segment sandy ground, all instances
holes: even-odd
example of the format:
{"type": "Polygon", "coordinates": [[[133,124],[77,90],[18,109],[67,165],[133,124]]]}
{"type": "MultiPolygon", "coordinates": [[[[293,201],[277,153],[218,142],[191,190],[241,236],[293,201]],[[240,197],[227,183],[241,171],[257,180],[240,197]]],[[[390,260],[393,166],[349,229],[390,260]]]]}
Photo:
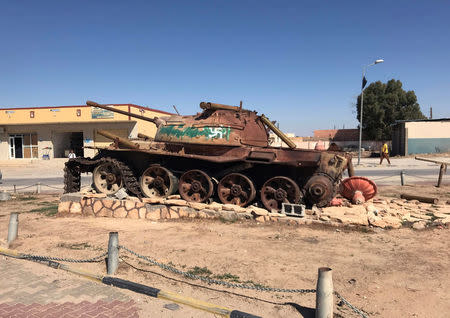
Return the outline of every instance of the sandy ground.
{"type": "MultiPolygon", "coordinates": [[[[109,231],[118,231],[120,243],[140,253],[183,270],[191,270],[196,266],[211,272],[210,276],[224,275],[242,282],[248,281],[267,286],[285,288],[315,288],[318,267],[325,266],[333,268],[334,288],[353,304],[369,313],[371,317],[447,317],[450,310],[450,258],[449,253],[450,229],[438,227],[422,231],[409,229],[391,230],[352,230],[305,226],[298,227],[276,224],[260,224],[250,221],[239,223],[227,223],[211,220],[185,220],[158,222],[125,219],[57,217],[51,215],[58,200],[57,196],[45,195],[37,197],[23,197],[10,201],[0,203],[0,238],[6,238],[9,212],[21,211],[19,237],[11,247],[21,252],[52,256],[80,258],[95,256],[106,250],[109,231]]],[[[121,251],[123,259],[118,272],[119,277],[199,299],[230,308],[244,311],[265,317],[314,317],[315,294],[291,294],[260,292],[225,288],[193,281],[164,271],[121,251]],[[124,262],[131,264],[140,270],[131,267],[124,262]]],[[[175,311],[162,310],[163,301],[148,298],[134,294],[142,309],[141,317],[211,317],[212,315],[184,306],[175,311]]],[[[106,274],[105,263],[73,265],[97,273],[106,274]]],[[[344,307],[336,306],[337,317],[358,317],[344,307]]],[[[31,263],[27,265],[37,272],[43,271],[43,265],[31,263]]]]}

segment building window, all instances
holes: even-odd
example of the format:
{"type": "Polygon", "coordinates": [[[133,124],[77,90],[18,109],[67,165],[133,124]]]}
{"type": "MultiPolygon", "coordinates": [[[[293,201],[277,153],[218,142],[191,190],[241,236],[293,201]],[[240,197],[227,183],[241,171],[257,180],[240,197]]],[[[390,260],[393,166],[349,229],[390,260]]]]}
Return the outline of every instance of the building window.
{"type": "Polygon", "coordinates": [[[77,109],[76,112],[77,117],[80,117],[81,115],[81,109],[77,109]]]}
{"type": "Polygon", "coordinates": [[[22,134],[17,134],[9,135],[10,158],[38,158],[38,139],[36,133],[24,133],[22,134]]]}
{"type": "Polygon", "coordinates": [[[35,112],[34,111],[30,111],[30,118],[34,118],[35,116],[35,112]]]}

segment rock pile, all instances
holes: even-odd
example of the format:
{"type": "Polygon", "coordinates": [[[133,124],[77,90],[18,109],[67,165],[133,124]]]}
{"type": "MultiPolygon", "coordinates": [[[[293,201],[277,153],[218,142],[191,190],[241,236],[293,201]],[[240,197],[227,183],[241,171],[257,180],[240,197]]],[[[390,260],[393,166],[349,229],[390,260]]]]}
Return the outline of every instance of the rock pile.
{"type": "Polygon", "coordinates": [[[369,226],[383,228],[399,228],[403,226],[410,226],[416,229],[422,229],[431,225],[448,225],[450,221],[450,205],[442,204],[426,204],[415,201],[409,201],[401,199],[378,198],[361,205],[354,205],[346,204],[340,207],[332,207],[307,209],[305,217],[301,218],[295,217],[290,217],[274,211],[270,212],[265,209],[254,206],[250,206],[245,208],[233,205],[214,202],[209,204],[190,202],[180,199],[179,195],[174,195],[167,198],[145,198],[141,201],[137,198],[132,197],[122,200],[101,194],[83,193],[62,195],[57,214],[62,215],[72,214],[86,216],[158,220],[165,219],[190,218],[215,218],[227,221],[233,221],[247,219],[253,219],[259,222],[281,222],[294,225],[301,224],[323,224],[335,226],[369,226]]]}

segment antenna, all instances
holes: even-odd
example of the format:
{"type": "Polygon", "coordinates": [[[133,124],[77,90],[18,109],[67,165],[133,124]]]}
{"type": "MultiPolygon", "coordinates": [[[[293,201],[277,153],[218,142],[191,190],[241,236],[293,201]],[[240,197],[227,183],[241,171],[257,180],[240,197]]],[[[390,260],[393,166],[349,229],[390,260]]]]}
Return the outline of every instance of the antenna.
{"type": "Polygon", "coordinates": [[[180,115],[180,114],[177,109],[175,105],[173,105],[173,107],[177,114],[180,115]]]}

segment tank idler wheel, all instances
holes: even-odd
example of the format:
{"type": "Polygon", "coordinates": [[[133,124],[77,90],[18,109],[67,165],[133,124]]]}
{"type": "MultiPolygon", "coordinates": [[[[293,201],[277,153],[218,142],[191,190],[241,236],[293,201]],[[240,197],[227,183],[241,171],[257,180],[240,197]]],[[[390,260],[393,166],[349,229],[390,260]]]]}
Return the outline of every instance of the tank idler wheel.
{"type": "Polygon", "coordinates": [[[159,165],[152,165],[145,170],[140,179],[140,186],[143,193],[145,197],[166,197],[174,193],[178,186],[178,180],[168,169],[163,167],[159,165]]]}
{"type": "Polygon", "coordinates": [[[93,173],[93,184],[97,192],[108,194],[112,194],[116,193],[119,189],[123,187],[123,180],[121,171],[119,167],[115,163],[106,161],[100,164],[94,168],[93,173]]]}
{"type": "Polygon", "coordinates": [[[221,179],[218,185],[218,195],[221,202],[225,204],[232,204],[244,207],[250,203],[254,199],[256,195],[256,191],[253,182],[246,176],[242,174],[238,173],[232,173],[227,175],[221,179]]]}
{"type": "Polygon", "coordinates": [[[180,178],[178,187],[180,196],[185,200],[191,202],[203,202],[212,196],[214,188],[210,177],[204,172],[200,170],[191,170],[184,173],[180,178]]]}
{"type": "Polygon", "coordinates": [[[281,176],[276,176],[266,181],[263,186],[261,190],[261,200],[264,205],[269,211],[273,209],[279,211],[282,207],[282,203],[286,203],[297,204],[300,200],[302,196],[302,192],[296,182],[291,179],[287,177],[281,176]]]}
{"type": "Polygon", "coordinates": [[[305,194],[307,201],[311,204],[315,204],[319,207],[323,207],[327,205],[331,201],[335,195],[335,187],[331,178],[325,175],[313,175],[307,182],[305,186],[305,194]]]}

